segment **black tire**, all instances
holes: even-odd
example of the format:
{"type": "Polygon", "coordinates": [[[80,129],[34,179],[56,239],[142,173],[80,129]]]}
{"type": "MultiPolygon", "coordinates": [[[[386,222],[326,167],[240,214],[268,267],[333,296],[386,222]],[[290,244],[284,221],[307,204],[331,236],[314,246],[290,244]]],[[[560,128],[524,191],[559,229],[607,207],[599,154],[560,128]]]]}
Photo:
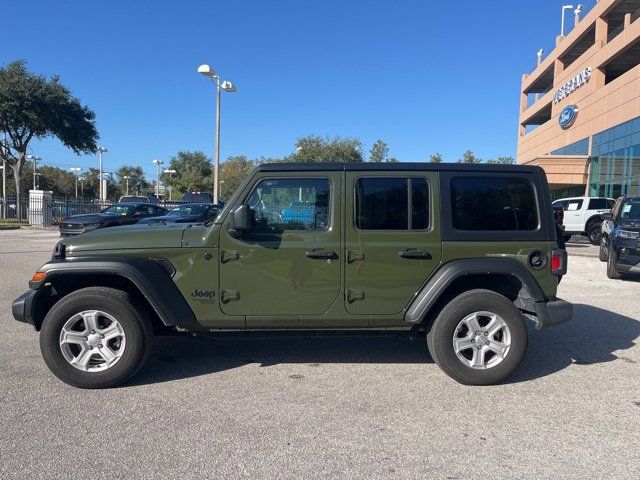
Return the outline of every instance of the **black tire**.
{"type": "Polygon", "coordinates": [[[593,245],[599,245],[601,241],[601,223],[596,222],[588,225],[586,235],[589,241],[593,245]]]}
{"type": "Polygon", "coordinates": [[[603,236],[601,239],[599,251],[599,260],[602,262],[607,262],[608,256],[608,247],[606,237],[603,236]]]}
{"type": "Polygon", "coordinates": [[[142,366],[150,354],[153,335],[151,322],[145,309],[131,298],[126,292],[112,288],[100,287],[91,287],[78,290],[64,297],[53,306],[44,319],[40,335],[40,348],[45,362],[54,375],[67,384],[81,388],[107,388],[121,384],[133,376],[142,366]],[[65,323],[75,315],[86,310],[100,310],[116,318],[123,330],[126,338],[126,345],[120,358],[112,366],[101,371],[83,371],[71,365],[64,357],[60,344],[60,333],[65,323]]]}
{"type": "Polygon", "coordinates": [[[523,322],[521,312],[505,297],[492,291],[478,289],[466,292],[452,299],[442,310],[434,322],[430,331],[427,336],[427,340],[429,351],[433,359],[444,372],[459,383],[467,385],[491,385],[501,382],[514,372],[520,364],[526,352],[528,338],[526,328],[523,322]],[[511,344],[508,352],[502,361],[495,366],[482,370],[473,368],[463,363],[457,356],[453,346],[454,335],[459,322],[470,314],[481,311],[486,311],[499,315],[507,325],[511,334],[511,344]]]}
{"type": "Polygon", "coordinates": [[[565,243],[570,241],[569,240],[571,239],[572,235],[570,234],[564,234],[563,237],[565,243]]]}
{"type": "Polygon", "coordinates": [[[609,245],[607,263],[607,277],[611,279],[621,279],[622,275],[615,269],[615,264],[617,261],[617,254],[615,250],[609,245]]]}

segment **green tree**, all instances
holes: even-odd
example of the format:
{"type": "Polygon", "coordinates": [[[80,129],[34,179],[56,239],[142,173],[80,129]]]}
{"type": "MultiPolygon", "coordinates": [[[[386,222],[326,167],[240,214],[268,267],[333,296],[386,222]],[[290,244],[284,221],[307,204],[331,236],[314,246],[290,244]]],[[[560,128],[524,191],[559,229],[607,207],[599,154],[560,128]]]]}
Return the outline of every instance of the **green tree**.
{"type": "Polygon", "coordinates": [[[476,164],[483,163],[481,159],[475,156],[475,155],[471,150],[467,150],[463,155],[462,158],[458,160],[458,163],[472,164],[476,164]]]}
{"type": "Polygon", "coordinates": [[[200,191],[213,192],[213,180],[211,160],[207,157],[205,153],[198,151],[181,151],[169,160],[169,169],[176,170],[177,174],[168,179],[166,185],[171,185],[174,191],[181,194],[186,192],[195,191],[200,191]]]}
{"type": "Polygon", "coordinates": [[[515,164],[515,162],[514,158],[510,156],[505,156],[507,157],[499,157],[495,159],[491,159],[487,160],[487,164],[515,164]]]}
{"type": "Polygon", "coordinates": [[[127,176],[128,178],[128,183],[129,187],[128,194],[133,194],[142,195],[149,185],[145,178],[142,167],[138,166],[133,166],[123,165],[116,170],[115,175],[115,179],[117,191],[117,196],[119,197],[127,194],[127,176]]]}
{"type": "Polygon", "coordinates": [[[93,152],[97,149],[96,142],[99,137],[95,125],[95,114],[71,94],[69,90],[60,83],[58,76],[53,76],[48,80],[43,76],[28,72],[25,61],[15,61],[4,67],[0,67],[0,130],[7,132],[8,144],[2,149],[5,159],[12,169],[17,195],[21,194],[20,180],[22,175],[30,142],[34,138],[42,139],[48,137],[58,138],[63,144],[77,154],[93,152]]]}
{"type": "Polygon", "coordinates": [[[360,139],[345,137],[346,138],[336,137],[333,138],[316,136],[313,135],[299,138],[296,143],[296,152],[283,159],[283,161],[294,162],[363,162],[362,145],[360,139]]]}
{"type": "Polygon", "coordinates": [[[440,153],[437,153],[430,155],[429,163],[441,163],[443,162],[443,158],[441,154],[440,153]]]}
{"type": "Polygon", "coordinates": [[[387,163],[397,163],[400,161],[396,158],[394,157],[390,157],[387,159],[387,163]]]}
{"type": "Polygon", "coordinates": [[[389,150],[388,146],[385,142],[380,139],[378,139],[371,148],[370,153],[369,161],[375,163],[379,163],[383,162],[388,161],[389,150]]]}
{"type": "Polygon", "coordinates": [[[220,165],[220,193],[223,199],[229,200],[238,187],[255,166],[255,162],[248,159],[244,156],[241,155],[228,157],[227,160],[220,165]]]}
{"type": "MultiPolygon", "coordinates": [[[[75,198],[75,174],[71,172],[52,166],[43,165],[37,169],[41,174],[39,182],[41,189],[52,191],[54,198],[60,198],[64,197],[75,198]]],[[[80,185],[77,192],[80,198],[80,185]]]]}

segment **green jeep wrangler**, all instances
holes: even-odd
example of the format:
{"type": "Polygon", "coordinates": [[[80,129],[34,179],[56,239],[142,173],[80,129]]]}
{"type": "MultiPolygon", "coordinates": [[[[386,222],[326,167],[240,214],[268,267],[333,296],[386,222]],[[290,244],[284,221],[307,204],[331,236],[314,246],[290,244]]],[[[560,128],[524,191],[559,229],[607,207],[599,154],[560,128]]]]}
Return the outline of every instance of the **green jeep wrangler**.
{"type": "Polygon", "coordinates": [[[40,347],[47,366],[64,382],[82,388],[110,387],[124,382],[137,372],[149,355],[154,333],[181,332],[223,335],[227,332],[288,331],[357,331],[426,334],[429,352],[441,369],[462,384],[483,385],[501,382],[519,366],[527,346],[526,318],[542,329],[571,319],[572,305],[555,297],[557,285],[567,266],[566,251],[559,248],[545,174],[539,167],[408,163],[384,164],[357,163],[277,164],[260,165],[248,176],[216,219],[202,225],[133,225],[100,230],[59,241],[50,260],[34,274],[28,291],[12,303],[14,319],[32,324],[40,333],[40,347]]]}

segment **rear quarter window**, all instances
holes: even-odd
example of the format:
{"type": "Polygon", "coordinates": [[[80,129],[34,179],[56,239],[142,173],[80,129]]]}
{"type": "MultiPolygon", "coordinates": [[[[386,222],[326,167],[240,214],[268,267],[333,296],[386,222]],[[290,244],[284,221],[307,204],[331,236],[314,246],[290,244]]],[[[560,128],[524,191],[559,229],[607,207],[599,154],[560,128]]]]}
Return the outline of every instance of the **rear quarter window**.
{"type": "Polygon", "coordinates": [[[496,177],[460,177],[451,179],[450,192],[451,190],[452,222],[454,228],[461,231],[531,231],[538,229],[539,221],[536,198],[533,185],[528,180],[520,178],[496,177]]]}

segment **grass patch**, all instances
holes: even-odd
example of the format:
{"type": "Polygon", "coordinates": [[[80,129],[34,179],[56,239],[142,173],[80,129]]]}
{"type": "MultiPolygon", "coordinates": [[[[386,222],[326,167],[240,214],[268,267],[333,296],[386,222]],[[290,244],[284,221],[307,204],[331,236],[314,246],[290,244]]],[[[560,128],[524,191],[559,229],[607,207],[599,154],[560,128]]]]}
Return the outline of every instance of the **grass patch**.
{"type": "Polygon", "coordinates": [[[18,229],[22,226],[18,223],[0,223],[0,230],[9,230],[18,229]]]}

